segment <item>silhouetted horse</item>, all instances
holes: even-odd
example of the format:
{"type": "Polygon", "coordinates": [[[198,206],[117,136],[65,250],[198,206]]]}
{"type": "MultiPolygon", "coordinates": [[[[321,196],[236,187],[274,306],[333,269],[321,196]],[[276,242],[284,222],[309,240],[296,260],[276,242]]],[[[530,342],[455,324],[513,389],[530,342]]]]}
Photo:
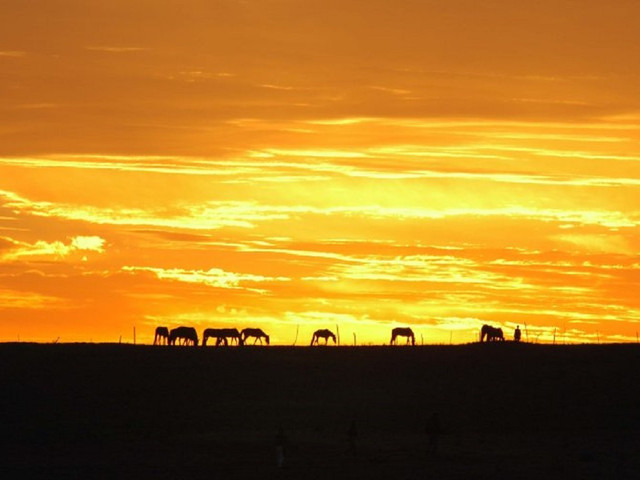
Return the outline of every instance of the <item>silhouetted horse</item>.
{"type": "Polygon", "coordinates": [[[407,344],[412,343],[410,344],[415,345],[415,337],[413,332],[411,328],[397,327],[392,330],[392,334],[390,344],[392,345],[396,344],[397,337],[402,336],[407,338],[407,344]]]}
{"type": "Polygon", "coordinates": [[[485,337],[487,342],[500,341],[505,341],[503,332],[501,328],[496,328],[485,324],[482,326],[480,334],[480,342],[485,341],[485,337]]]}
{"type": "Polygon", "coordinates": [[[153,344],[156,345],[167,345],[169,342],[169,331],[167,327],[157,327],[155,331],[154,341],[153,344]]]}
{"type": "Polygon", "coordinates": [[[321,329],[314,332],[310,345],[319,345],[319,339],[324,337],[326,346],[328,343],[329,339],[333,339],[334,345],[336,342],[336,336],[330,330],[326,329],[321,329]]]}
{"type": "Polygon", "coordinates": [[[250,336],[254,338],[254,346],[259,340],[262,345],[263,338],[268,346],[270,342],[269,336],[264,332],[260,329],[252,328],[246,328],[241,331],[240,335],[244,344],[250,336]]]}
{"type": "Polygon", "coordinates": [[[239,331],[235,328],[224,328],[220,329],[208,328],[203,331],[203,337],[202,346],[206,346],[208,338],[216,338],[216,346],[225,345],[225,346],[229,345],[229,339],[232,343],[235,341],[237,345],[243,345],[244,343],[239,331]]]}
{"type": "Polygon", "coordinates": [[[177,340],[182,340],[182,345],[187,345],[198,346],[198,336],[195,328],[191,327],[180,326],[180,327],[175,328],[170,331],[168,341],[169,345],[175,345],[177,340]]]}

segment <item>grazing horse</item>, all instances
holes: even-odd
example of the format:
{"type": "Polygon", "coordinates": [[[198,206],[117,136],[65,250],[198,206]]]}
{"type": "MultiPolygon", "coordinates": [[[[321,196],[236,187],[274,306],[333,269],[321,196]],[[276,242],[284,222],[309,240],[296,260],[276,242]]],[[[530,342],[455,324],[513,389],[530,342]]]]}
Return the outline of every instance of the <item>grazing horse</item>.
{"type": "Polygon", "coordinates": [[[258,341],[259,340],[262,346],[263,339],[265,340],[267,345],[269,345],[270,341],[269,337],[263,330],[254,328],[246,328],[241,331],[240,335],[244,344],[250,336],[254,338],[254,346],[258,341]]]}
{"type": "Polygon", "coordinates": [[[156,328],[155,333],[153,345],[167,345],[169,341],[169,331],[167,327],[160,327],[160,326],[156,328]]]}
{"type": "Polygon", "coordinates": [[[203,337],[202,346],[206,346],[208,338],[216,338],[216,346],[225,345],[225,346],[229,345],[229,339],[232,343],[235,341],[237,345],[242,346],[244,343],[239,331],[235,328],[224,328],[220,329],[208,328],[203,331],[203,337]]]}
{"type": "Polygon", "coordinates": [[[411,328],[396,327],[392,330],[392,334],[390,344],[395,346],[397,339],[397,337],[402,336],[407,338],[407,344],[412,343],[410,344],[415,345],[415,337],[413,332],[411,328]]]}
{"type": "Polygon", "coordinates": [[[482,343],[486,337],[486,342],[501,341],[505,341],[503,332],[501,328],[496,328],[485,324],[482,326],[480,334],[480,342],[482,343]]]}
{"type": "Polygon", "coordinates": [[[324,337],[326,346],[328,343],[329,339],[333,339],[334,345],[336,342],[336,336],[330,330],[326,329],[321,329],[314,332],[311,342],[311,346],[315,345],[319,345],[319,339],[324,337]]]}
{"type": "Polygon", "coordinates": [[[168,341],[169,345],[175,345],[177,340],[182,340],[182,345],[187,345],[198,346],[198,336],[195,328],[191,327],[180,326],[180,327],[175,328],[170,331],[168,341]]]}

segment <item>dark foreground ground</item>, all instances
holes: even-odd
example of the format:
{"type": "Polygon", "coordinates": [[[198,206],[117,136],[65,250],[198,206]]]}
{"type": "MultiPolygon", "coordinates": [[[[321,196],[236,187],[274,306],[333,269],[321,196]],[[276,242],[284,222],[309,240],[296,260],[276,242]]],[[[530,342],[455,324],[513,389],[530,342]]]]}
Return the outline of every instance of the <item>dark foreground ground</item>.
{"type": "Polygon", "coordinates": [[[507,343],[457,346],[325,348],[205,348],[83,344],[58,345],[0,344],[0,378],[1,478],[149,478],[160,479],[239,478],[301,478],[494,479],[640,478],[640,345],[546,346],[507,343]],[[444,429],[436,455],[428,455],[425,425],[433,412],[438,412],[444,429]],[[284,469],[277,469],[275,459],[275,434],[281,425],[288,439],[284,469]],[[357,427],[356,455],[348,453],[347,430],[354,419],[357,427]]]}

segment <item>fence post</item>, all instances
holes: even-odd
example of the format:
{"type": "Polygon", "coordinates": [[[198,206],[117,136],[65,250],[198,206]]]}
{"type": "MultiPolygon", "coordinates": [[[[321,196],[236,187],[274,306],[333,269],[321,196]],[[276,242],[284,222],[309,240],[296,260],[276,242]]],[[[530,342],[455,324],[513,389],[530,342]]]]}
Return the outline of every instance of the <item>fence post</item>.
{"type": "Polygon", "coordinates": [[[295,346],[298,338],[299,328],[299,324],[297,324],[296,333],[295,340],[294,338],[293,346],[295,346]]]}

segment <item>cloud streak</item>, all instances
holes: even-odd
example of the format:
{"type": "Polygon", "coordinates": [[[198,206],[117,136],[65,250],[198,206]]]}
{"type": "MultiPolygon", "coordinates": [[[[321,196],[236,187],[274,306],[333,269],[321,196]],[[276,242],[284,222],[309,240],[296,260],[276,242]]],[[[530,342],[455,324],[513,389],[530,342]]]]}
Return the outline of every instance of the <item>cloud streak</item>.
{"type": "Polygon", "coordinates": [[[48,242],[43,240],[39,240],[32,244],[15,240],[8,237],[0,237],[8,247],[4,252],[0,252],[0,259],[7,261],[12,261],[33,258],[63,258],[68,256],[75,252],[88,252],[105,253],[104,246],[105,240],[97,236],[75,236],[67,243],[60,241],[48,242]]]}
{"type": "Polygon", "coordinates": [[[636,214],[630,216],[618,211],[608,211],[541,209],[521,207],[487,208],[458,208],[436,209],[369,206],[343,207],[317,207],[309,205],[293,205],[287,206],[267,205],[250,202],[206,202],[202,204],[185,205],[171,210],[124,208],[120,209],[73,205],[42,201],[32,201],[7,191],[0,193],[5,199],[5,206],[30,215],[78,220],[99,224],[161,227],[194,230],[213,230],[227,227],[254,228],[260,223],[276,221],[286,221],[302,216],[334,216],[350,218],[364,218],[372,220],[436,220],[460,217],[502,217],[572,225],[599,226],[612,229],[633,228],[640,226],[640,217],[636,214]]]}
{"type": "Polygon", "coordinates": [[[255,284],[275,282],[287,282],[291,280],[286,277],[270,277],[259,275],[230,272],[215,268],[207,270],[190,270],[178,268],[169,268],[169,269],[154,267],[125,266],[121,269],[126,272],[137,273],[141,272],[154,274],[158,279],[189,283],[201,284],[211,287],[226,289],[244,289],[261,293],[267,292],[266,290],[246,287],[245,284],[255,284]]]}

